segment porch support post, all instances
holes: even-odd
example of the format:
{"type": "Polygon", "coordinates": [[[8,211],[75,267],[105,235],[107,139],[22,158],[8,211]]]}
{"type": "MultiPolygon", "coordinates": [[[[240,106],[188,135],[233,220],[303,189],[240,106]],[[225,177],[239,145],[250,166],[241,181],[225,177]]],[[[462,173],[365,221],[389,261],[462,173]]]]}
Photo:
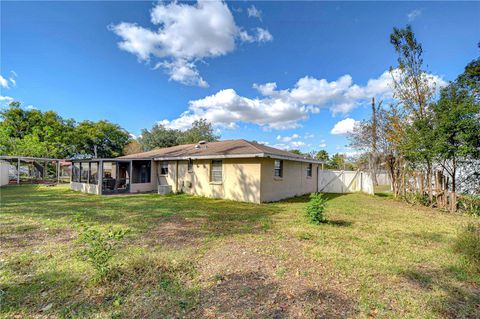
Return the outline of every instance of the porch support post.
{"type": "Polygon", "coordinates": [[[128,187],[129,189],[129,193],[133,192],[132,191],[132,187],[131,187],[132,185],[133,177],[132,173],[133,175],[133,160],[130,160],[129,169],[129,183],[128,187]]]}
{"type": "Polygon", "coordinates": [[[17,161],[17,184],[20,184],[20,158],[18,158],[17,161]]]}
{"type": "Polygon", "coordinates": [[[60,160],[57,160],[57,184],[61,183],[60,182],[60,160]]]}
{"type": "Polygon", "coordinates": [[[98,190],[99,195],[102,195],[103,193],[103,162],[104,161],[100,160],[98,166],[98,178],[97,183],[98,181],[99,192],[98,190]]]}

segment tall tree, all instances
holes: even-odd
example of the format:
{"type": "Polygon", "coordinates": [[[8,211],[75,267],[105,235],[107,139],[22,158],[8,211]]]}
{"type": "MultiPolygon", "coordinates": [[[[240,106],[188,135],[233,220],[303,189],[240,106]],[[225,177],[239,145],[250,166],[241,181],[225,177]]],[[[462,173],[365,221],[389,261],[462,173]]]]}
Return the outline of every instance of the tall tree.
{"type": "Polygon", "coordinates": [[[327,151],[325,150],[322,150],[318,151],[315,157],[318,160],[325,161],[325,162],[329,161],[329,155],[327,151]]]}
{"type": "Polygon", "coordinates": [[[205,119],[201,119],[193,122],[192,127],[187,130],[179,135],[178,142],[180,144],[190,144],[197,143],[200,141],[212,142],[218,140],[219,136],[215,134],[212,124],[205,119]]]}
{"type": "Polygon", "coordinates": [[[104,157],[114,157],[122,155],[123,148],[129,139],[128,133],[118,125],[105,121],[94,122],[86,121],[79,124],[72,119],[64,119],[55,112],[23,109],[19,102],[12,102],[9,108],[0,112],[0,151],[2,155],[16,155],[42,157],[69,158],[74,157],[93,157],[95,146],[98,151],[98,155],[104,157]]]}
{"type": "Polygon", "coordinates": [[[167,128],[163,125],[159,124],[154,125],[150,130],[146,129],[142,130],[139,140],[143,150],[146,151],[158,148],[169,147],[184,144],[193,144],[202,141],[212,142],[217,140],[220,138],[214,132],[213,125],[204,119],[200,119],[193,122],[191,127],[185,131],[167,128]]]}
{"type": "Polygon", "coordinates": [[[479,59],[471,62],[465,69],[464,73],[442,90],[440,99],[433,107],[436,125],[435,134],[435,149],[438,160],[451,179],[451,192],[452,190],[451,207],[452,211],[456,209],[456,200],[458,168],[463,165],[472,165],[474,161],[480,160],[480,103],[477,88],[480,87],[480,76],[479,59]]]}
{"type": "Polygon", "coordinates": [[[142,129],[141,134],[139,141],[144,151],[148,151],[157,148],[171,147],[172,146],[178,145],[178,136],[182,133],[178,130],[168,129],[164,125],[156,124],[150,130],[146,129],[142,129]]]}

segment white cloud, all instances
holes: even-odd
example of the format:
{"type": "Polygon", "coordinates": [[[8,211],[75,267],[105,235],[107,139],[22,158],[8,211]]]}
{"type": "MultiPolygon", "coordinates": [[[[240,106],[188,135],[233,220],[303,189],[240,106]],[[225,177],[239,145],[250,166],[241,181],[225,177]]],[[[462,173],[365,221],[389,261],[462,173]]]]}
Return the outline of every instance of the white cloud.
{"type": "Polygon", "coordinates": [[[320,148],[324,148],[328,145],[325,143],[320,143],[319,146],[320,148]]]}
{"type": "Polygon", "coordinates": [[[351,118],[347,118],[345,119],[340,121],[335,124],[331,131],[331,134],[337,135],[342,134],[352,133],[355,126],[360,124],[360,122],[355,120],[351,118]]]}
{"type": "Polygon", "coordinates": [[[422,15],[422,11],[419,9],[415,9],[413,10],[407,14],[408,21],[410,22],[414,21],[414,20],[422,15]]]}
{"type": "MultiPolygon", "coordinates": [[[[254,84],[253,86],[259,93],[261,97],[247,97],[238,95],[234,89],[225,89],[204,98],[190,101],[188,109],[177,118],[170,121],[165,119],[162,123],[166,126],[179,129],[187,129],[195,119],[205,118],[217,127],[228,128],[236,128],[239,123],[247,123],[259,125],[265,129],[288,129],[300,127],[300,122],[306,120],[311,114],[318,113],[322,108],[330,110],[333,114],[340,113],[346,114],[356,107],[370,101],[371,97],[383,99],[392,97],[392,77],[388,70],[377,78],[371,79],[364,85],[354,84],[351,75],[344,75],[333,81],[306,76],[298,80],[291,89],[278,89],[275,81],[263,84],[254,84]]],[[[436,81],[445,83],[439,76],[429,75],[436,81]]]]}
{"type": "Polygon", "coordinates": [[[260,43],[273,41],[273,37],[269,31],[262,28],[256,27],[258,28],[253,29],[253,33],[250,34],[244,30],[240,31],[239,36],[242,41],[251,43],[254,42],[258,42],[260,43]]]}
{"type": "Polygon", "coordinates": [[[279,135],[275,138],[279,141],[284,142],[290,142],[296,139],[298,139],[301,137],[298,134],[294,134],[290,136],[283,136],[279,135]]]}
{"type": "Polygon", "coordinates": [[[154,69],[162,68],[169,75],[171,80],[188,85],[195,85],[206,88],[207,83],[200,75],[196,65],[198,61],[208,58],[212,58],[225,55],[234,51],[237,38],[244,42],[266,42],[274,39],[268,31],[261,28],[254,28],[252,35],[235,24],[233,15],[225,2],[219,0],[213,1],[199,0],[194,5],[175,2],[167,3],[159,2],[151,11],[151,21],[157,28],[156,30],[143,27],[133,23],[122,22],[118,24],[108,26],[110,30],[123,39],[118,44],[120,49],[136,55],[140,62],[148,62],[153,58],[159,59],[154,69]]]}
{"type": "Polygon", "coordinates": [[[308,145],[301,141],[294,141],[282,143],[278,143],[272,144],[268,142],[264,141],[259,141],[260,144],[262,144],[273,147],[278,149],[287,150],[299,149],[306,146],[308,145]]]}
{"type": "Polygon", "coordinates": [[[311,133],[307,133],[304,135],[304,139],[308,139],[316,137],[315,136],[315,135],[311,133]]]}
{"type": "Polygon", "coordinates": [[[248,16],[251,17],[257,18],[261,20],[262,16],[262,12],[259,10],[253,5],[248,8],[247,9],[248,16]]]}
{"type": "Polygon", "coordinates": [[[9,88],[9,84],[7,79],[0,75],[0,86],[4,88],[9,88]]]}
{"type": "Polygon", "coordinates": [[[8,103],[14,100],[12,97],[8,96],[4,96],[0,95],[0,102],[4,102],[8,103]]]}

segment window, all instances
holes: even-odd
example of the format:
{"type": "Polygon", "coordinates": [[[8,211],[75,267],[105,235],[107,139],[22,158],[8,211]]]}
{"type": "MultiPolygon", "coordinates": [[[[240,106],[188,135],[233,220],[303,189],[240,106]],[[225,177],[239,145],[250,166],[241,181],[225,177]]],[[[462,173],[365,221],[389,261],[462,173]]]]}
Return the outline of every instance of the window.
{"type": "Polygon", "coordinates": [[[78,162],[74,162],[72,166],[72,181],[75,182],[80,182],[80,163],[78,162]]]}
{"type": "Polygon", "coordinates": [[[211,182],[221,182],[223,181],[222,172],[222,161],[220,160],[212,160],[211,167],[211,182]]]}
{"type": "Polygon", "coordinates": [[[90,165],[90,172],[89,183],[92,184],[98,184],[98,162],[91,162],[90,165]]]}
{"type": "Polygon", "coordinates": [[[162,161],[160,164],[160,175],[168,175],[168,162],[166,161],[162,161]]]}
{"type": "Polygon", "coordinates": [[[192,173],[193,171],[193,161],[190,159],[188,162],[188,167],[187,169],[189,173],[192,173]]]}
{"type": "Polygon", "coordinates": [[[151,161],[133,161],[132,164],[132,177],[133,183],[150,183],[151,181],[151,161]]]}
{"type": "Polygon", "coordinates": [[[283,177],[283,160],[275,160],[274,167],[274,176],[277,177],[283,177]]]}
{"type": "Polygon", "coordinates": [[[307,166],[307,172],[306,170],[307,176],[308,177],[312,177],[312,165],[313,167],[312,163],[309,163],[307,166]]]}

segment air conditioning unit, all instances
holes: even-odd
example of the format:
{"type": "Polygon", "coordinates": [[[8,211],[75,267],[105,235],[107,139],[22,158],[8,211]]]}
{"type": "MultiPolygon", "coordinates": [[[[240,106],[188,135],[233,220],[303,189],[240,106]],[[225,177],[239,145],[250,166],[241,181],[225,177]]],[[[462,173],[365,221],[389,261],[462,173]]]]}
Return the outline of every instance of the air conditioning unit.
{"type": "Polygon", "coordinates": [[[164,195],[169,194],[172,192],[172,186],[170,185],[158,185],[158,194],[164,195]]]}

